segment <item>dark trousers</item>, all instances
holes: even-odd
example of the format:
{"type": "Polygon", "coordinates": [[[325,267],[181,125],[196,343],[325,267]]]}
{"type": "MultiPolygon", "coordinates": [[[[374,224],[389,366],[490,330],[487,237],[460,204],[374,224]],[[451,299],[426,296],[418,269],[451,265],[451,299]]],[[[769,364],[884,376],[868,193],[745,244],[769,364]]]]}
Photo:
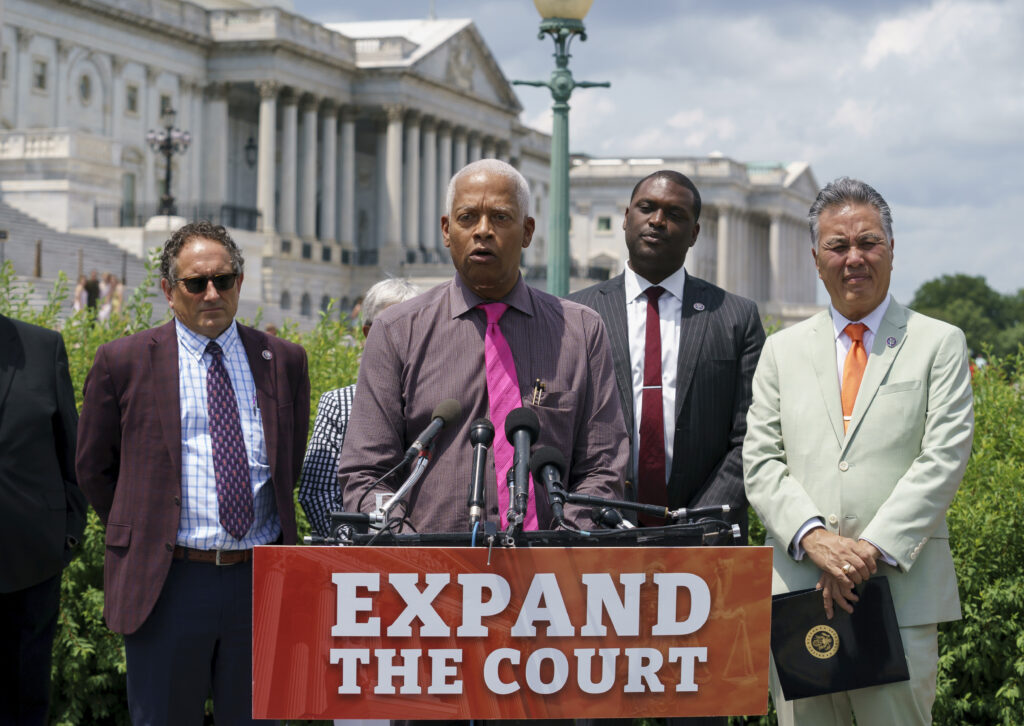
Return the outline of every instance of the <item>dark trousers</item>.
{"type": "Polygon", "coordinates": [[[137,632],[125,636],[129,709],[134,726],[201,726],[204,721],[204,703],[212,692],[215,723],[228,725],[258,723],[251,718],[252,690],[252,565],[248,563],[220,566],[175,559],[153,611],[137,632]]]}
{"type": "Polygon", "coordinates": [[[0,726],[45,724],[49,705],[52,646],[56,628],[60,591],[61,576],[58,574],[34,586],[10,593],[0,593],[0,726]]]}

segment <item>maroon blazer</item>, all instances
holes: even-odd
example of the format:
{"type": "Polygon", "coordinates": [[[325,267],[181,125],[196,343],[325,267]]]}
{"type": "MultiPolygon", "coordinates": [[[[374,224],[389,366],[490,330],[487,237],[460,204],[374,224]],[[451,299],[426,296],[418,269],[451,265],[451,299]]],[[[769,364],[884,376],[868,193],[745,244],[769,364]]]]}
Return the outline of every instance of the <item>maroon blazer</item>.
{"type": "MultiPolygon", "coordinates": [[[[181,440],[177,336],[174,322],[101,345],[87,377],[79,426],[76,470],[80,487],[106,527],[106,551],[104,577],[106,622],[113,631],[129,634],[137,630],[151,613],[169,571],[179,523],[181,500],[181,440]]],[[[306,354],[302,347],[240,324],[238,330],[255,383],[275,497],[285,544],[294,544],[297,539],[293,495],[304,452],[308,427],[310,392],[306,354]]]]}

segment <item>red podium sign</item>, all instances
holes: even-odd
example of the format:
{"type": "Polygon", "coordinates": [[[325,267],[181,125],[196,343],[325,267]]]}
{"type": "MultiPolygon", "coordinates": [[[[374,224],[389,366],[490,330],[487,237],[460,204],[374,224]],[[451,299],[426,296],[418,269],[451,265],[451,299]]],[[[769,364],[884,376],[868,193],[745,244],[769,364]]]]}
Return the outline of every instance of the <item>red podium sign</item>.
{"type": "Polygon", "coordinates": [[[489,551],[482,548],[354,547],[272,547],[256,547],[254,559],[253,715],[258,718],[392,718],[447,719],[622,717],[764,714],[767,710],[771,561],[771,550],[763,547],[623,548],[512,548],[489,551]]]}

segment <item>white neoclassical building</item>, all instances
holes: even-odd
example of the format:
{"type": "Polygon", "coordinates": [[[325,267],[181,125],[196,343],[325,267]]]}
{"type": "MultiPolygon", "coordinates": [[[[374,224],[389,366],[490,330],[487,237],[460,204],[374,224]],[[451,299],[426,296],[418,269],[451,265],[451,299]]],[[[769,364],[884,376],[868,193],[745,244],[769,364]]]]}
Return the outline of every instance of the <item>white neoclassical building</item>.
{"type": "Polygon", "coordinates": [[[702,195],[701,230],[696,244],[686,258],[686,270],[727,290],[755,300],[763,316],[772,316],[786,324],[804,319],[821,307],[816,304],[817,277],[810,251],[810,240],[806,214],[819,189],[808,163],[742,163],[719,155],[694,158],[612,158],[574,157],[570,170],[571,218],[570,247],[574,268],[591,278],[618,274],[628,258],[621,224],[633,188],[638,180],[660,169],[671,169],[689,176],[702,195]]]}
{"type": "Polygon", "coordinates": [[[523,261],[531,269],[544,263],[550,138],[519,123],[521,104],[471,20],[418,20],[321,25],[291,13],[289,0],[195,0],[0,0],[0,201],[60,232],[99,237],[140,258],[166,239],[168,218],[155,216],[167,173],[165,157],[148,146],[146,132],[159,128],[165,111],[175,110],[174,126],[192,134],[188,150],[171,158],[171,190],[180,218],[209,218],[229,226],[247,256],[242,312],[250,315],[261,305],[266,319],[312,319],[333,297],[343,309],[385,273],[409,275],[429,285],[453,274],[438,225],[449,175],[468,161],[494,155],[521,169],[534,188],[538,235],[523,261]]]}

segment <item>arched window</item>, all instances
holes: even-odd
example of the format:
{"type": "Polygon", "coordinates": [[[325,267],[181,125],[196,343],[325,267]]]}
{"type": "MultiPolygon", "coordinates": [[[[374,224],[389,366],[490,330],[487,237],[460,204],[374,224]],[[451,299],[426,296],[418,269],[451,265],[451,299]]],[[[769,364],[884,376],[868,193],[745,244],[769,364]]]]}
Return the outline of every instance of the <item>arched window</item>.
{"type": "Polygon", "coordinates": [[[308,292],[303,294],[300,304],[300,314],[307,317],[311,315],[311,298],[308,292]]]}
{"type": "Polygon", "coordinates": [[[280,304],[280,308],[283,310],[291,310],[291,297],[289,292],[286,290],[281,293],[280,304]]]}
{"type": "Polygon", "coordinates": [[[331,299],[328,295],[324,294],[321,299],[320,304],[320,310],[325,313],[327,312],[330,306],[331,299]]]}

